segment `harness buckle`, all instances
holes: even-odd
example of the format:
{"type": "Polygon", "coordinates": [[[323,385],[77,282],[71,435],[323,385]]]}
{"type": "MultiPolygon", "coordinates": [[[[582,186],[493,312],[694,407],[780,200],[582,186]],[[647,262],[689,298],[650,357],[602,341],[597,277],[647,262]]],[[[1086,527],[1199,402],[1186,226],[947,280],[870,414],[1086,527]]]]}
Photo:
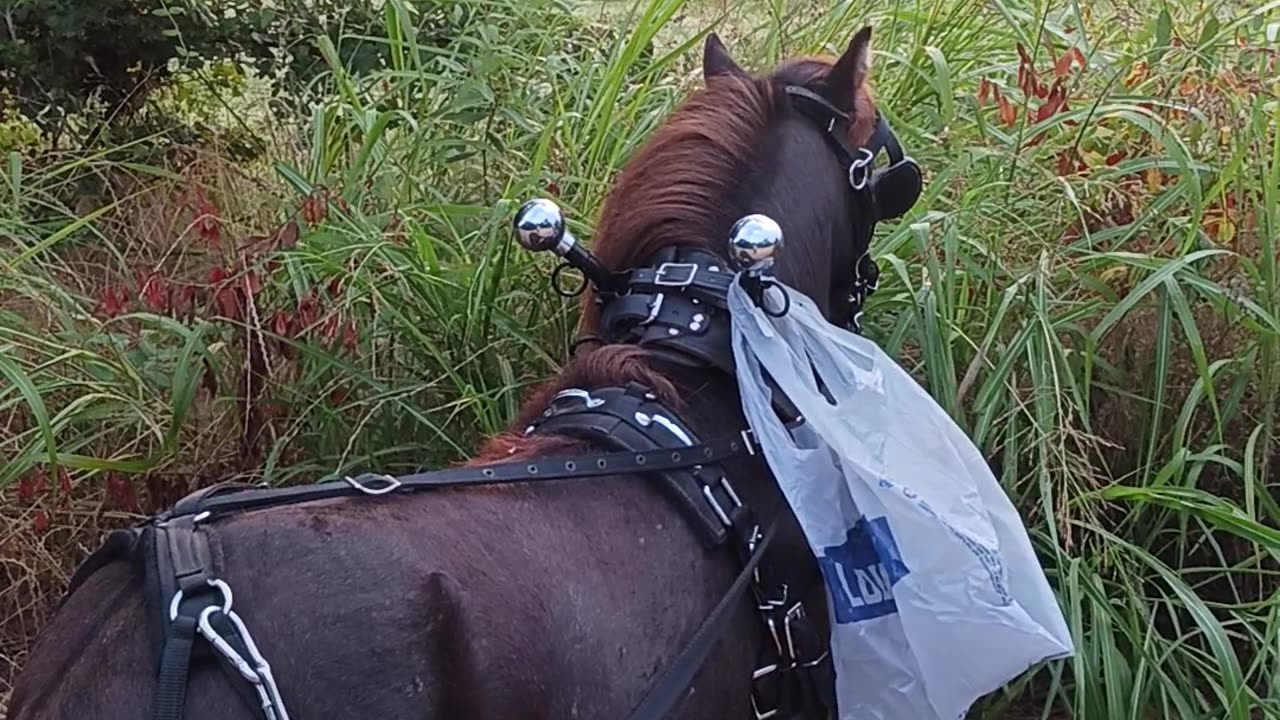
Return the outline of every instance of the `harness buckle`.
{"type": "Polygon", "coordinates": [[[658,268],[654,277],[653,284],[660,286],[681,288],[690,286],[697,274],[698,266],[694,263],[663,262],[658,268]],[[674,279],[668,279],[667,275],[676,272],[684,272],[674,279]]]}
{"type": "MultiPolygon", "coordinates": [[[[779,712],[779,708],[775,708],[770,710],[762,711],[759,707],[754,693],[752,693],[751,700],[752,710],[755,716],[756,720],[768,720],[776,716],[779,712]]],[[[776,665],[772,668],[776,671],[776,665]]]]}

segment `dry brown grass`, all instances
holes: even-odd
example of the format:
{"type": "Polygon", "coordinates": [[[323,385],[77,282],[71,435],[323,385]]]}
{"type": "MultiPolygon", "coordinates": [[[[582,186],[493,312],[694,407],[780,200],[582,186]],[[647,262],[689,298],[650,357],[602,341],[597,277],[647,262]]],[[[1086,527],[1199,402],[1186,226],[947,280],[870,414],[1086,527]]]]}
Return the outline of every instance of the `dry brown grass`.
{"type": "Polygon", "coordinates": [[[22,666],[28,649],[56,609],[68,581],[77,566],[97,547],[104,532],[133,524],[139,516],[124,512],[104,510],[105,494],[101,488],[87,483],[72,488],[71,494],[45,487],[35,500],[20,497],[18,485],[10,488],[0,499],[5,511],[0,517],[0,716],[4,716],[14,680],[22,666]]]}

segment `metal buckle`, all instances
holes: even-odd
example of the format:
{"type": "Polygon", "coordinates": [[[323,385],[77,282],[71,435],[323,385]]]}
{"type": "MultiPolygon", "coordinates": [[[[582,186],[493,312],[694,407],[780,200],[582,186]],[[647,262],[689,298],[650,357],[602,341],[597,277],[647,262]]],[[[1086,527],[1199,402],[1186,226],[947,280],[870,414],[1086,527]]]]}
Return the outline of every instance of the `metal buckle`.
{"type": "MultiPolygon", "coordinates": [[[[712,485],[703,485],[703,493],[711,507],[717,516],[727,528],[732,527],[732,523],[726,511],[716,498],[712,490],[712,485]]],[[[739,497],[728,480],[727,476],[722,476],[720,480],[720,484],[733,503],[733,508],[741,508],[743,505],[739,497]]]]}
{"type": "Polygon", "coordinates": [[[776,708],[763,712],[759,708],[754,693],[752,693],[751,700],[752,710],[755,716],[756,720],[767,720],[777,715],[780,709],[776,708]]]}
{"type": "Polygon", "coordinates": [[[686,263],[664,262],[658,268],[655,274],[653,284],[665,287],[687,287],[692,284],[699,267],[693,263],[686,263]],[[672,280],[665,278],[667,274],[675,271],[683,271],[687,274],[680,278],[672,280]]]}
{"type": "Polygon", "coordinates": [[[799,660],[796,650],[792,633],[791,626],[793,619],[804,616],[804,608],[801,602],[796,602],[792,607],[788,609],[784,617],[784,635],[786,639],[788,656],[793,665],[799,660]]]}

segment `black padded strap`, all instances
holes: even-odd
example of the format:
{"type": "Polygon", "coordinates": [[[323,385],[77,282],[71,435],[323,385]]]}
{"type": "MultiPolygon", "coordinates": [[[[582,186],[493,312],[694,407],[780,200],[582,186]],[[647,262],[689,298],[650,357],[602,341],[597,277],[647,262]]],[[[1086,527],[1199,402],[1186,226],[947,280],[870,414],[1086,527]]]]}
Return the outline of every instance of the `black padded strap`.
{"type": "MultiPolygon", "coordinates": [[[[578,399],[570,407],[553,403],[550,416],[539,420],[531,429],[535,432],[547,432],[585,439],[608,448],[634,451],[676,447],[696,439],[692,430],[660,404],[643,387],[633,385],[626,388],[604,388],[591,391],[584,400],[578,399]]],[[[728,538],[728,529],[714,508],[733,507],[734,500],[719,481],[722,473],[714,463],[708,463],[688,468],[659,472],[662,489],[683,517],[694,526],[707,547],[717,546],[728,538]]]]}

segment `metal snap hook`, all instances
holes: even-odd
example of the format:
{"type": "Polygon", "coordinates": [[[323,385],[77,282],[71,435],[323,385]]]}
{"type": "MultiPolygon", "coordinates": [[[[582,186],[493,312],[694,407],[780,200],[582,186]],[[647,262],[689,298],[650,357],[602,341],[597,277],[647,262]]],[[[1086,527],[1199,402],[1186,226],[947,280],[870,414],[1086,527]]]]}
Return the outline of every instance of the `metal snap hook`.
{"type": "Polygon", "coordinates": [[[856,191],[860,191],[867,187],[870,176],[870,169],[874,160],[874,154],[866,148],[857,148],[860,156],[853,161],[849,167],[848,176],[851,187],[856,191]]]}

